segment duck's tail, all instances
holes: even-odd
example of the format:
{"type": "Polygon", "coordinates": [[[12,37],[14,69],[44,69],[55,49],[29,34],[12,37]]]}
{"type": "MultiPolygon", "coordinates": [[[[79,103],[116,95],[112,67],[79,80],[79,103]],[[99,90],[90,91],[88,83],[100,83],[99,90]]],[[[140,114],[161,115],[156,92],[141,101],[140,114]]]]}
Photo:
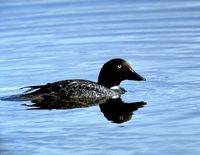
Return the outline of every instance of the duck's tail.
{"type": "Polygon", "coordinates": [[[28,93],[29,92],[34,91],[43,87],[45,85],[37,85],[33,86],[28,86],[20,88],[21,89],[29,89],[24,92],[24,93],[28,93]]]}

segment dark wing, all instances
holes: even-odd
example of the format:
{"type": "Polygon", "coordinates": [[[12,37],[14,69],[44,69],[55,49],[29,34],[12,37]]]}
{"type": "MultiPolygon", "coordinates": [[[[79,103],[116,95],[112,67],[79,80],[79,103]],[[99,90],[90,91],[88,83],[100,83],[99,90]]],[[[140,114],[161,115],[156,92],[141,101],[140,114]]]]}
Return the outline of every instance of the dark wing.
{"type": "Polygon", "coordinates": [[[22,97],[29,98],[41,98],[41,97],[49,95],[61,98],[81,98],[96,97],[115,96],[117,93],[115,91],[108,89],[103,86],[100,85],[95,82],[90,81],[86,80],[63,80],[65,81],[60,81],[52,83],[47,83],[46,85],[42,85],[23,87],[26,88],[31,88],[25,92],[22,97]]]}
{"type": "Polygon", "coordinates": [[[20,88],[20,89],[24,89],[28,88],[29,89],[24,92],[26,94],[39,94],[44,93],[57,92],[61,87],[66,86],[72,81],[70,80],[63,80],[65,81],[61,81],[50,83],[48,83],[44,85],[40,85],[28,86],[20,88]]]}

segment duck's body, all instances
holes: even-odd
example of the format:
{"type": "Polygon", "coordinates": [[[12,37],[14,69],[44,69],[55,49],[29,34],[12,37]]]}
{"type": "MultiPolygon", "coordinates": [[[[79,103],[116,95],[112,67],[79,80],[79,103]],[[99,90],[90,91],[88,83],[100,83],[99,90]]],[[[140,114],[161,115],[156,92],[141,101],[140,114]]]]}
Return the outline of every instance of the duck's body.
{"type": "Polygon", "coordinates": [[[126,80],[145,80],[145,79],[135,72],[133,70],[130,66],[125,60],[121,59],[112,59],[103,65],[99,75],[98,81],[97,83],[92,81],[79,79],[59,81],[42,85],[23,87],[26,88],[31,88],[23,94],[22,93],[21,98],[26,99],[36,100],[38,99],[40,100],[44,98],[49,96],[53,96],[59,99],[80,98],[96,98],[100,97],[117,98],[119,97],[126,92],[123,88],[118,87],[121,81],[126,80]]]}
{"type": "Polygon", "coordinates": [[[65,99],[74,98],[96,98],[100,97],[117,98],[121,96],[121,94],[125,94],[125,90],[124,89],[119,87],[119,89],[110,89],[98,84],[98,83],[92,81],[79,79],[73,79],[75,80],[70,80],[58,81],[53,83],[49,83],[45,85],[31,86],[29,86],[30,90],[27,91],[27,94],[23,94],[24,99],[25,98],[40,99],[44,97],[45,96],[56,96],[59,98],[65,99]]]}

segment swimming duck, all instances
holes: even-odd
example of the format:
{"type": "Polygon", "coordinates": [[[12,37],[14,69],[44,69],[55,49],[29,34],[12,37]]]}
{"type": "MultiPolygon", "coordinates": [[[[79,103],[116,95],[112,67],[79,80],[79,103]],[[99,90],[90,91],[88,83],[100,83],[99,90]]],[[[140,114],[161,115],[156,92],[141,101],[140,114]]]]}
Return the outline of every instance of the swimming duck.
{"type": "Polygon", "coordinates": [[[48,96],[55,97],[59,99],[82,98],[98,98],[103,97],[114,98],[118,98],[127,91],[123,88],[119,86],[122,80],[133,80],[140,81],[145,80],[145,79],[133,70],[126,60],[119,58],[115,58],[105,63],[102,67],[99,74],[98,78],[98,82],[94,82],[92,81],[79,79],[67,80],[59,81],[42,85],[29,86],[21,88],[29,88],[29,90],[25,91],[20,97],[24,99],[33,100],[39,100],[47,97],[48,96]]]}

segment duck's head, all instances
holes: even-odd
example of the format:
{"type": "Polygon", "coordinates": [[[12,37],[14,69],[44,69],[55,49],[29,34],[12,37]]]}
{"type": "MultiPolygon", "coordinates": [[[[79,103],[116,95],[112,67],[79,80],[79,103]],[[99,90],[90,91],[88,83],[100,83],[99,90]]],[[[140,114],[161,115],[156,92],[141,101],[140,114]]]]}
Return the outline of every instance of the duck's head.
{"type": "Polygon", "coordinates": [[[108,88],[110,88],[114,86],[118,86],[119,85],[121,81],[126,80],[134,80],[138,81],[147,80],[141,76],[133,70],[131,66],[129,65],[127,61],[124,60],[119,58],[115,58],[107,62],[103,65],[99,74],[98,80],[98,84],[102,85],[108,88]]]}

